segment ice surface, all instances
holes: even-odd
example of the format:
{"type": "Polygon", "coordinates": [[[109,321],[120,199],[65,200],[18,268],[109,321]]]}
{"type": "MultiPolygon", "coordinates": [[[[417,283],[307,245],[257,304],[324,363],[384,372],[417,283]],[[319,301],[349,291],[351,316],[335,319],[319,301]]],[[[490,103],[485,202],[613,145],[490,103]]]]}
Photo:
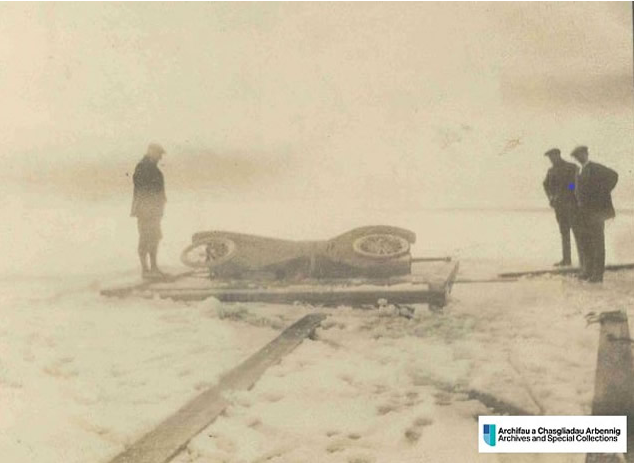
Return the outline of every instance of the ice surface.
{"type": "MultiPolygon", "coordinates": [[[[413,320],[376,312],[363,312],[342,308],[328,311],[329,316],[317,333],[317,339],[306,342],[276,366],[270,369],[251,391],[236,396],[227,412],[198,436],[174,462],[181,463],[274,461],[283,462],[395,462],[514,461],[583,462],[584,455],[505,456],[477,454],[477,414],[491,413],[480,401],[470,400],[470,392],[486,393],[533,414],[589,414],[591,405],[598,338],[597,326],[587,328],[583,315],[590,310],[610,310],[615,302],[629,308],[634,300],[631,271],[614,275],[602,291],[564,278],[516,283],[510,293],[508,284],[489,284],[485,290],[474,285],[456,286],[453,301],[442,315],[420,308],[413,320]]],[[[260,315],[268,309],[258,308],[260,315]]]]}
{"type": "MultiPolygon", "coordinates": [[[[418,306],[412,320],[395,315],[394,311],[331,310],[315,341],[308,341],[276,367],[270,369],[252,391],[235,396],[225,414],[194,440],[176,462],[337,462],[478,461],[475,416],[488,411],[482,403],[469,399],[469,391],[482,392],[532,413],[581,414],[590,412],[598,335],[595,327],[585,328],[584,313],[634,307],[633,272],[609,273],[603,288],[592,287],[564,277],[548,277],[508,284],[456,285],[450,305],[440,314],[418,306]]],[[[97,290],[111,284],[138,280],[135,222],[127,216],[128,201],[123,197],[101,202],[77,201],[71,209],[64,198],[14,193],[1,207],[8,238],[0,243],[0,453],[7,461],[48,463],[105,462],[239,362],[264,345],[309,308],[255,304],[221,304],[212,300],[195,304],[156,300],[101,298],[97,290]]],[[[310,208],[266,201],[242,206],[177,191],[172,194],[165,219],[161,258],[165,268],[179,271],[178,255],[196,230],[225,229],[293,239],[326,239],[359,225],[387,223],[410,228],[418,234],[414,256],[456,256],[461,262],[460,278],[487,277],[504,270],[547,267],[560,257],[556,223],[550,211],[411,211],[339,209],[325,201],[310,208]]],[[[621,214],[607,228],[609,262],[634,261],[633,215],[621,214]]],[[[580,461],[578,457],[544,457],[542,461],[580,461]]]]}

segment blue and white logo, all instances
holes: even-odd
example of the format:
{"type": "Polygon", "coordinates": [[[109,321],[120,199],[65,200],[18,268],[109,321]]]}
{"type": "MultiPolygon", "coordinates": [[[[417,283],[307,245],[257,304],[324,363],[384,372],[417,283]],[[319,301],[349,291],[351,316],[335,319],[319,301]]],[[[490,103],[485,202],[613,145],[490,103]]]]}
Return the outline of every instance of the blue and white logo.
{"type": "Polygon", "coordinates": [[[496,425],[494,424],[484,424],[483,427],[483,438],[486,444],[490,446],[495,446],[496,444],[496,425]]]}

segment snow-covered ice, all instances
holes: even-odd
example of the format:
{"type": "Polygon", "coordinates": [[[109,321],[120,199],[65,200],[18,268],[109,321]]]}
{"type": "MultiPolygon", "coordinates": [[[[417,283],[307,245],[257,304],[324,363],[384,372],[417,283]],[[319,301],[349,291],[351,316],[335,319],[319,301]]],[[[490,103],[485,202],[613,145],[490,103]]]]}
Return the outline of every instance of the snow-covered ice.
{"type": "Polygon", "coordinates": [[[3,304],[0,325],[0,448],[7,462],[99,462],[139,437],[157,422],[166,417],[196,393],[212,385],[220,375],[277,335],[277,330],[264,326],[253,326],[218,317],[218,307],[211,301],[189,306],[178,306],[162,300],[130,300],[123,302],[99,297],[93,285],[63,288],[63,279],[47,281],[23,282],[3,281],[1,290],[4,295],[18,291],[29,297],[3,304]],[[42,291],[45,282],[52,286],[42,291]]]}
{"type": "MultiPolygon", "coordinates": [[[[134,264],[135,229],[118,202],[102,203],[99,208],[77,206],[77,215],[55,214],[56,198],[34,203],[27,219],[19,208],[2,210],[24,234],[3,245],[4,256],[0,285],[0,454],[11,463],[104,463],[280,333],[282,329],[312,309],[329,314],[313,340],[307,340],[279,364],[269,369],[250,391],[230,394],[231,406],[174,459],[175,463],[333,462],[360,463],[488,461],[582,461],[582,456],[480,456],[477,452],[477,415],[491,412],[487,398],[495,398],[499,404],[532,413],[583,414],[590,413],[598,339],[597,325],[586,327],[585,313],[623,308],[634,318],[634,272],[609,273],[602,288],[564,277],[547,277],[517,282],[455,285],[450,304],[438,314],[420,305],[411,320],[388,310],[332,309],[260,304],[222,304],[212,299],[194,304],[150,299],[106,299],[97,291],[108,284],[137,279],[134,264]],[[47,223],[51,226],[34,228],[31,222],[47,223]]],[[[555,222],[550,212],[441,211],[395,214],[376,210],[376,223],[394,223],[417,231],[416,255],[455,255],[461,259],[461,278],[491,276],[500,270],[546,266],[557,258],[558,245],[555,222]]],[[[352,212],[321,226],[314,222],[315,213],[298,209],[288,216],[274,203],[257,208],[264,219],[278,209],[278,222],[243,216],[231,207],[214,202],[216,225],[180,207],[178,196],[166,221],[162,258],[168,268],[175,268],[178,251],[188,242],[182,224],[192,224],[192,230],[219,228],[293,238],[328,238],[364,222],[352,212]]],[[[633,215],[623,214],[608,227],[608,259],[613,262],[633,260],[633,215]]]]}
{"type": "MultiPolygon", "coordinates": [[[[612,273],[602,290],[565,278],[482,285],[456,285],[451,303],[442,314],[419,307],[413,320],[375,310],[323,309],[329,316],[312,341],[308,340],[265,374],[251,391],[234,394],[228,410],[188,446],[175,462],[211,462],[302,461],[306,462],[473,461],[484,458],[477,455],[477,415],[487,413],[486,406],[468,396],[471,391],[483,392],[531,413],[588,414],[592,397],[598,337],[597,326],[586,327],[584,316],[589,311],[634,307],[632,272],[612,273]]],[[[190,305],[159,300],[113,300],[96,297],[93,285],[62,288],[52,279],[46,287],[43,282],[4,282],[4,293],[30,294],[29,300],[13,301],[4,311],[0,327],[2,354],[0,361],[1,420],[0,449],[15,462],[53,462],[106,461],[228,370],[276,336],[280,330],[311,308],[264,305],[229,305],[210,300],[190,305]]],[[[582,461],[559,456],[544,461],[582,461]]]]}
{"type": "Polygon", "coordinates": [[[238,395],[226,413],[199,435],[175,461],[179,463],[275,461],[280,462],[374,462],[537,461],[584,461],[584,455],[532,456],[477,455],[477,415],[491,412],[469,393],[484,393],[533,414],[590,414],[598,340],[597,326],[586,327],[585,315],[588,310],[613,309],[616,301],[623,307],[633,307],[632,273],[622,272],[605,284],[613,291],[599,291],[566,278],[518,283],[456,286],[453,301],[442,315],[422,309],[414,319],[346,309],[333,309],[313,340],[307,341],[275,367],[271,368],[251,391],[238,395]]]}

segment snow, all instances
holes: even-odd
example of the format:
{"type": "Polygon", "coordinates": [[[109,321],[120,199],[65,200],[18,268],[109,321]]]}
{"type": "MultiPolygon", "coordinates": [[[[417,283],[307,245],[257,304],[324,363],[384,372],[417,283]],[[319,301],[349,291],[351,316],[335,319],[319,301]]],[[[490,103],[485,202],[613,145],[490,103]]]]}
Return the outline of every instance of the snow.
{"type": "MultiPolygon", "coordinates": [[[[477,454],[477,416],[488,412],[483,404],[468,397],[471,390],[486,393],[534,414],[590,414],[598,340],[597,326],[587,328],[584,316],[589,309],[610,309],[616,299],[625,307],[633,307],[632,273],[622,272],[606,283],[611,291],[601,291],[565,278],[554,278],[550,281],[525,281],[515,284],[488,284],[485,291],[475,285],[456,286],[452,304],[441,315],[423,309],[414,320],[341,308],[329,311],[329,316],[317,333],[317,340],[308,340],[278,365],[270,369],[252,390],[237,396],[226,413],[194,439],[174,463],[279,461],[284,462],[404,462],[507,461],[509,457],[477,454]]],[[[540,461],[584,461],[585,455],[542,456],[540,461]]],[[[537,461],[526,457],[514,456],[513,461],[537,461]]]]}
{"type": "MultiPolygon", "coordinates": [[[[122,449],[197,393],[214,384],[219,376],[276,336],[278,332],[268,327],[256,327],[217,317],[218,307],[211,301],[189,306],[178,306],[162,300],[129,300],[125,302],[102,298],[89,286],[82,288],[66,288],[67,292],[42,293],[41,284],[4,282],[2,292],[17,291],[30,295],[28,299],[3,306],[0,322],[0,411],[0,448],[7,461],[67,462],[100,461],[122,449]]],[[[52,280],[57,292],[64,281],[52,280]]]]}
{"type": "MultiPolygon", "coordinates": [[[[398,462],[515,461],[581,462],[584,456],[480,456],[477,452],[477,415],[491,412],[479,398],[487,396],[531,413],[590,414],[598,340],[598,325],[586,326],[587,312],[624,309],[634,318],[634,271],[609,273],[602,288],[564,277],[546,277],[509,283],[456,284],[449,305],[440,313],[418,305],[412,320],[398,315],[397,311],[256,304],[223,304],[211,299],[193,304],[154,299],[107,299],[98,295],[100,287],[137,279],[134,222],[126,216],[121,198],[95,204],[77,202],[71,216],[63,199],[19,197],[19,203],[6,201],[1,212],[12,238],[2,243],[3,260],[0,270],[0,451],[5,461],[49,463],[106,462],[269,341],[302,315],[317,310],[329,314],[313,340],[307,340],[264,374],[251,391],[229,394],[231,405],[174,459],[174,463],[332,462],[365,463],[398,462]]],[[[250,216],[229,203],[211,202],[207,217],[186,206],[193,197],[173,193],[165,223],[161,257],[166,268],[178,271],[177,257],[194,231],[217,228],[297,239],[331,238],[374,217],[372,223],[391,223],[417,231],[416,256],[455,255],[461,260],[460,278],[490,277],[503,270],[544,267],[558,259],[557,229],[551,211],[356,211],[345,207],[329,223],[316,223],[332,205],[316,204],[313,209],[266,203],[251,206],[256,212],[250,216]]],[[[607,227],[609,262],[634,261],[634,216],[625,212],[607,227]]]]}

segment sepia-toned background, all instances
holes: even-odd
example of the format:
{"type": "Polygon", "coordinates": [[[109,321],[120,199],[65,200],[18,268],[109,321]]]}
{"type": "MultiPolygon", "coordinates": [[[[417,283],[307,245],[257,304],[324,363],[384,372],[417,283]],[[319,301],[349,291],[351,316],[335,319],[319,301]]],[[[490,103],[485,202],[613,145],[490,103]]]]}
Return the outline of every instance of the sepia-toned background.
{"type": "MultiPolygon", "coordinates": [[[[186,241],[190,233],[200,228],[245,227],[290,235],[332,235],[351,224],[391,220],[406,224],[403,216],[427,208],[547,208],[541,184],[548,162],[541,154],[550,147],[559,146],[565,157],[577,144],[588,144],[592,158],[616,169],[621,177],[614,195],[617,208],[630,208],[634,193],[631,7],[628,3],[397,4],[133,4],[51,4],[7,4],[0,6],[0,125],[3,234],[15,240],[4,252],[33,247],[43,232],[48,246],[70,232],[89,235],[91,224],[67,216],[59,226],[62,236],[44,231],[32,236],[49,214],[85,216],[87,211],[69,207],[80,204],[120,235],[135,228],[126,217],[131,188],[129,175],[150,140],[161,142],[169,152],[163,162],[169,196],[168,216],[180,218],[166,240],[186,241]],[[98,212],[108,201],[113,207],[98,212]]],[[[24,256],[11,253],[13,266],[24,256]]]]}
{"type": "MultiPolygon", "coordinates": [[[[12,463],[102,462],[180,404],[195,385],[206,384],[278,333],[266,328],[218,320],[215,306],[177,307],[150,301],[115,304],[97,296],[97,291],[109,278],[137,278],[136,223],[130,216],[133,170],[151,141],[161,143],[168,152],[161,163],[168,195],[159,260],[168,271],[179,268],[179,254],[197,230],[220,229],[292,239],[327,239],[360,225],[389,224],[409,228],[418,235],[414,255],[455,257],[461,261],[461,277],[489,277],[503,270],[547,268],[560,258],[559,231],[541,186],[549,163],[543,152],[559,146],[565,159],[577,144],[588,145],[591,158],[618,171],[620,180],[613,194],[618,217],[606,225],[608,263],[634,262],[634,120],[632,12],[631,3],[256,3],[0,3],[0,196],[0,454],[11,456],[12,463]]],[[[605,290],[592,293],[566,280],[455,288],[450,316],[424,318],[417,339],[407,327],[401,340],[379,346],[361,338],[354,314],[333,341],[350,344],[348,350],[331,352],[326,344],[305,348],[296,364],[282,366],[289,375],[309,363],[316,369],[297,383],[310,388],[324,378],[333,407],[323,406],[323,391],[278,403],[288,418],[301,408],[327,414],[305,433],[278,430],[256,436],[227,419],[216,426],[233,444],[199,443],[200,461],[254,461],[271,450],[266,445],[306,442],[300,450],[324,463],[343,454],[318,449],[320,424],[338,419],[360,429],[374,420],[374,378],[402,398],[410,392],[409,376],[490,390],[524,407],[535,396],[546,413],[589,414],[597,334],[584,328],[583,312],[633,306],[632,272],[606,278],[605,290]],[[350,391],[364,401],[347,410],[350,391]],[[251,437],[260,447],[230,440],[251,437]]],[[[355,462],[395,462],[395,455],[409,455],[413,461],[459,461],[475,454],[472,422],[463,415],[444,415],[427,403],[431,429],[418,448],[402,441],[399,415],[385,415],[377,425],[374,458],[355,462]],[[464,439],[454,445],[443,439],[451,425],[464,439]],[[393,448],[386,427],[398,434],[393,448]]],[[[267,397],[278,397],[282,386],[269,377],[267,397]]]]}

